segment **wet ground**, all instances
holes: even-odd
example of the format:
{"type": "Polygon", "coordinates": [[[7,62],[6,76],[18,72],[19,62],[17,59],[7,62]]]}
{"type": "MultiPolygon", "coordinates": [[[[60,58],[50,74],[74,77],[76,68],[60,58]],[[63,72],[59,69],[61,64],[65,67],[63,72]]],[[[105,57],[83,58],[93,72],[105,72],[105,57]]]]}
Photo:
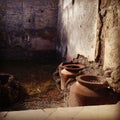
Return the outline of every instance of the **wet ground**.
{"type": "Polygon", "coordinates": [[[39,61],[1,61],[0,64],[0,73],[9,73],[15,76],[23,87],[24,87],[26,91],[28,96],[23,100],[20,100],[16,103],[8,107],[3,109],[3,111],[6,110],[15,111],[13,110],[18,110],[35,109],[39,109],[59,107],[63,107],[65,104],[63,100],[63,95],[57,88],[53,79],[52,80],[52,75],[58,65],[57,63],[43,64],[39,63],[39,61]]]}

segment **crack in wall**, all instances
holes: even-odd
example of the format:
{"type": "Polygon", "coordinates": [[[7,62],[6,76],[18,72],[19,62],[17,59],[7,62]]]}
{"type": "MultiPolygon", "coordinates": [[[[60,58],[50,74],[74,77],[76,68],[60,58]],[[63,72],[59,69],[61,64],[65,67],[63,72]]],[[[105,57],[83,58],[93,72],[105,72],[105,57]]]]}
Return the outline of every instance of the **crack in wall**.
{"type": "Polygon", "coordinates": [[[101,0],[102,2],[101,10],[104,11],[101,13],[104,13],[105,10],[106,12],[105,16],[103,20],[103,24],[102,37],[105,42],[104,41],[105,45],[105,53],[103,57],[104,61],[104,64],[103,69],[105,70],[105,74],[110,69],[111,71],[110,76],[107,76],[108,81],[110,85],[113,89],[115,91],[119,93],[120,93],[120,68],[119,70],[120,62],[120,52],[119,54],[120,48],[119,40],[120,34],[120,26],[119,21],[120,21],[119,17],[120,11],[119,13],[120,7],[120,0],[105,0],[105,2],[102,0],[101,0]]]}
{"type": "Polygon", "coordinates": [[[107,10],[106,9],[102,9],[104,5],[105,8],[106,4],[105,6],[106,2],[105,1],[103,6],[102,0],[99,0],[98,5],[98,23],[97,28],[98,26],[97,30],[98,28],[97,38],[97,40],[98,38],[97,43],[96,58],[95,61],[98,62],[103,65],[104,61],[104,46],[105,48],[104,43],[105,42],[103,36],[102,35],[104,24],[104,20],[106,16],[107,12],[107,10]]]}

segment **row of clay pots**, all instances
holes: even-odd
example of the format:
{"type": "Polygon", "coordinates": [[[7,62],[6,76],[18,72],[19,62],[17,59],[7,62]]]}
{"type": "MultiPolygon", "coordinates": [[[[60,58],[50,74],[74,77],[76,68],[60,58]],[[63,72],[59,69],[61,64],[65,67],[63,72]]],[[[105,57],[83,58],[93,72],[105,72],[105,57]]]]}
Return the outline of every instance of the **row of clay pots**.
{"type": "Polygon", "coordinates": [[[107,88],[106,83],[104,82],[100,82],[102,81],[101,78],[93,75],[80,75],[76,77],[77,73],[81,70],[85,68],[85,66],[80,64],[68,63],[61,63],[59,66],[59,72],[61,79],[61,89],[64,90],[65,90],[66,83],[69,83],[70,78],[76,79],[75,80],[75,81],[70,87],[69,91],[69,95],[67,101],[68,106],[77,106],[92,105],[107,104],[105,103],[113,102],[112,100],[110,101],[111,94],[110,96],[110,94],[111,90],[107,88]]]}
{"type": "Polygon", "coordinates": [[[70,63],[71,62],[67,62],[65,63],[61,63],[59,66],[59,73],[61,80],[61,90],[64,90],[65,88],[65,86],[69,78],[75,78],[75,77],[79,71],[83,69],[85,66],[80,64],[70,63]]]}

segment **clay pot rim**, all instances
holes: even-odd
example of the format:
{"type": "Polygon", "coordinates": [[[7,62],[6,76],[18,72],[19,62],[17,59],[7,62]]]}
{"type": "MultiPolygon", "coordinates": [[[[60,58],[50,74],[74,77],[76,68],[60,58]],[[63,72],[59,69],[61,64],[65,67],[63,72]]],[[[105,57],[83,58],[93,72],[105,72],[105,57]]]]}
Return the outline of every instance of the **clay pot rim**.
{"type": "Polygon", "coordinates": [[[76,80],[80,83],[82,83],[94,85],[103,85],[104,83],[100,81],[101,78],[97,76],[93,75],[80,75],[76,77],[76,80]],[[94,81],[96,80],[93,81],[83,80],[82,77],[95,77],[97,79],[99,80],[94,81]]]}
{"type": "Polygon", "coordinates": [[[73,64],[72,62],[61,62],[59,65],[59,67],[64,67],[64,65],[73,64]]]}
{"type": "Polygon", "coordinates": [[[62,66],[67,70],[73,71],[77,71],[81,70],[85,68],[85,65],[81,64],[71,63],[70,64],[66,64],[62,66]]]}

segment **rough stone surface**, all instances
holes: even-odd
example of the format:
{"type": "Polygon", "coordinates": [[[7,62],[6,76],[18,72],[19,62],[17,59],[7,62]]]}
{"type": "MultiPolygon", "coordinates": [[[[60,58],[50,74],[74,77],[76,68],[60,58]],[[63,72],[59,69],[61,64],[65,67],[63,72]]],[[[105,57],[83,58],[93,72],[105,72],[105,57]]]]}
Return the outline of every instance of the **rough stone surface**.
{"type": "Polygon", "coordinates": [[[103,47],[104,45],[103,51],[104,53],[102,57],[103,57],[104,62],[103,66],[105,71],[105,74],[110,74],[107,77],[108,80],[110,84],[110,86],[112,86],[115,91],[120,92],[120,60],[120,40],[119,42],[120,38],[120,1],[118,0],[102,0],[101,3],[100,10],[101,14],[102,22],[101,38],[104,42],[103,47]]]}
{"type": "Polygon", "coordinates": [[[120,110],[119,111],[120,104],[118,103],[114,105],[95,106],[91,106],[79,107],[60,108],[44,109],[32,110],[26,111],[22,111],[6,112],[0,112],[0,119],[3,120],[58,120],[90,120],[119,120],[120,118],[119,114],[120,110]]]}
{"type": "Polygon", "coordinates": [[[13,57],[17,59],[18,58],[28,58],[32,55],[32,51],[51,50],[55,50],[56,36],[57,13],[58,5],[58,0],[32,0],[1,0],[0,3],[0,40],[1,38],[0,47],[0,58],[12,59],[13,57]],[[14,50],[18,51],[15,54],[14,50]]]}
{"type": "Polygon", "coordinates": [[[120,66],[120,56],[119,58],[120,54],[119,52],[120,50],[120,43],[119,39],[120,33],[120,27],[114,27],[110,29],[105,32],[108,32],[108,36],[106,37],[105,46],[106,46],[105,49],[105,54],[104,65],[104,69],[109,68],[118,68],[116,67],[120,66]]]}
{"type": "Polygon", "coordinates": [[[62,56],[63,58],[67,56],[67,60],[68,59],[75,57],[78,53],[85,56],[86,58],[87,56],[89,60],[94,60],[95,58],[96,39],[96,33],[98,8],[98,0],[91,0],[93,1],[85,0],[77,0],[73,1],[67,0],[60,0],[59,5],[58,28],[59,26],[58,31],[60,35],[60,42],[58,46],[58,49],[61,53],[62,51],[62,56]]]}
{"type": "Polygon", "coordinates": [[[102,29],[101,33],[102,32],[100,37],[102,37],[100,38],[104,41],[104,45],[105,49],[104,47],[105,50],[104,51],[105,53],[103,57],[104,59],[104,69],[113,68],[117,68],[120,64],[119,55],[120,57],[119,52],[120,46],[119,42],[120,26],[120,1],[118,0],[105,0],[107,1],[102,0],[101,5],[101,11],[100,11],[102,16],[102,20],[103,24],[102,29]],[[104,14],[102,14],[103,10],[104,12],[104,14]]]}

